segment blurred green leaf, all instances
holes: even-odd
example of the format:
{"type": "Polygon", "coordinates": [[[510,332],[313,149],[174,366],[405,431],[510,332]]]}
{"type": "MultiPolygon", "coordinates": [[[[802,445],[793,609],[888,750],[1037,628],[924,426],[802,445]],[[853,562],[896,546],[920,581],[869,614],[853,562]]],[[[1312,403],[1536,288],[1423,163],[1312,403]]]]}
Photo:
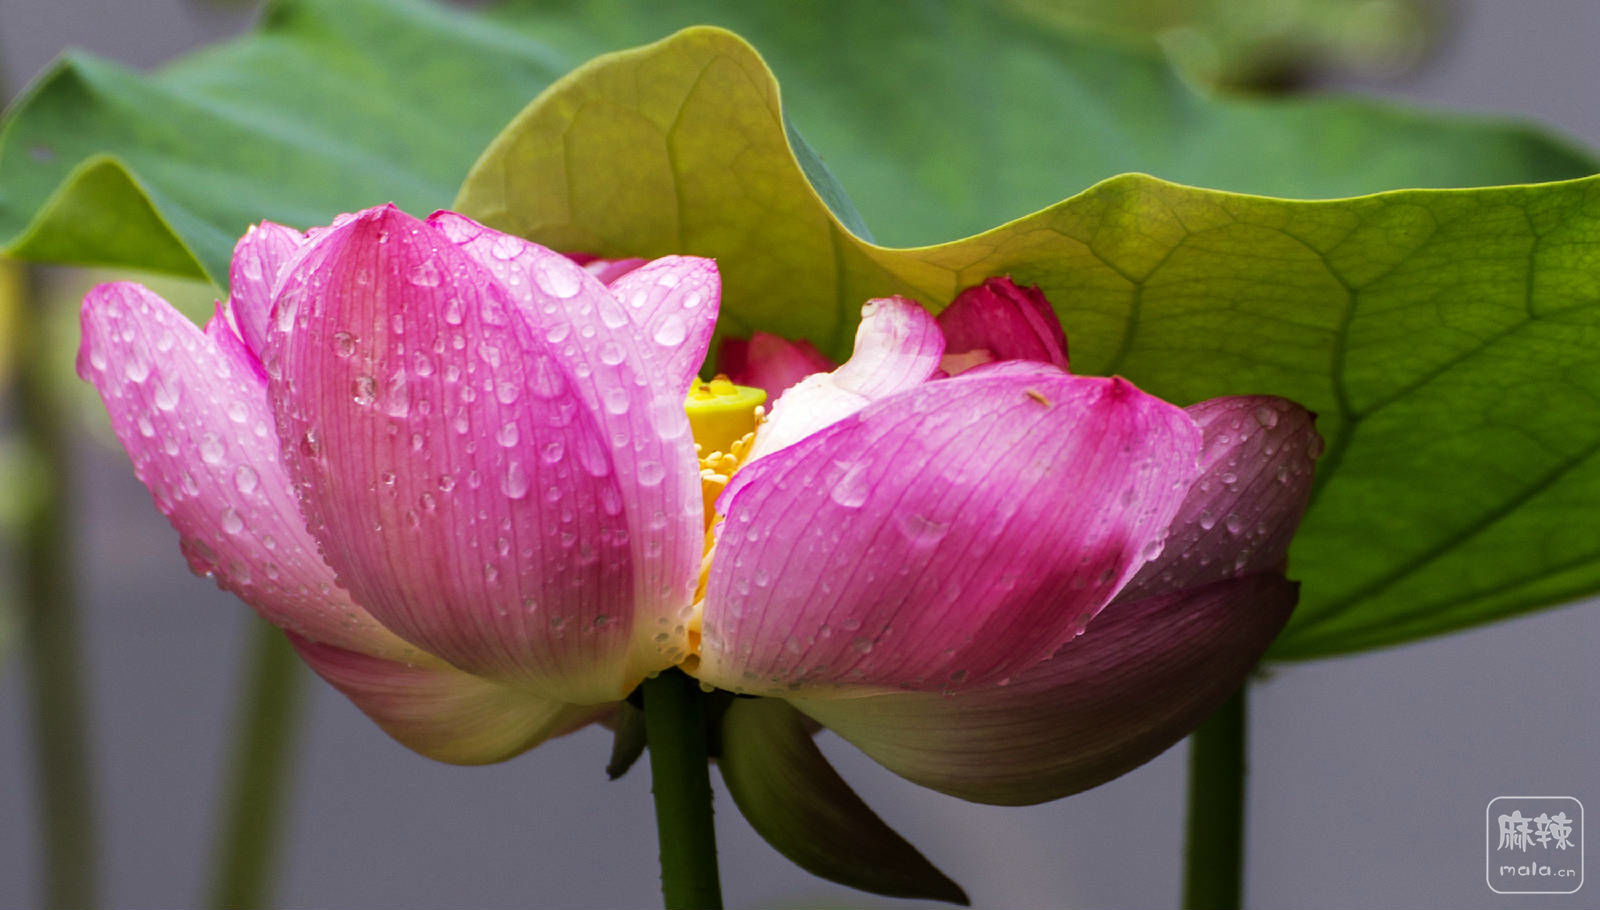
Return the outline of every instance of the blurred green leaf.
{"type": "Polygon", "coordinates": [[[782,4],[728,4],[713,0],[508,4],[482,19],[415,0],[285,0],[268,8],[260,33],[201,52],[148,76],[83,54],[69,54],[33,83],[0,126],[0,248],[25,258],[159,270],[221,282],[233,240],[262,217],[301,226],[328,222],[333,214],[390,199],[417,213],[445,204],[475,155],[519,108],[560,74],[595,53],[659,38],[680,26],[710,20],[751,36],[784,75],[795,118],[886,243],[934,242],[981,230],[1116,174],[1136,170],[1221,189],[1299,196],[1335,196],[1407,186],[1479,185],[1576,176],[1592,171],[1592,159],[1559,140],[1522,126],[1415,113],[1348,99],[1272,103],[1209,97],[1189,87],[1154,53],[1044,28],[981,0],[936,0],[915,4],[853,4],[835,0],[782,4]]]}
{"type": "Polygon", "coordinates": [[[1303,580],[1302,604],[1272,653],[1279,658],[1314,657],[1404,641],[1576,598],[1600,586],[1600,428],[1600,179],[1473,190],[1408,191],[1322,202],[1280,200],[1189,188],[1138,175],[1119,176],[1025,218],[963,240],[910,250],[876,246],[851,234],[830,213],[789,151],[775,82],[758,55],[734,34],[696,27],[656,44],[596,61],[551,88],[498,138],[463,185],[458,209],[554,247],[646,256],[680,252],[716,257],[724,277],[724,324],[808,337],[836,356],[844,354],[862,301],[899,292],[940,308],[962,288],[1001,273],[1041,285],[1064,319],[1077,372],[1124,374],[1156,394],[1183,403],[1224,394],[1269,393],[1292,397],[1318,412],[1329,447],[1319,469],[1319,490],[1292,554],[1292,573],[1303,580]]]}

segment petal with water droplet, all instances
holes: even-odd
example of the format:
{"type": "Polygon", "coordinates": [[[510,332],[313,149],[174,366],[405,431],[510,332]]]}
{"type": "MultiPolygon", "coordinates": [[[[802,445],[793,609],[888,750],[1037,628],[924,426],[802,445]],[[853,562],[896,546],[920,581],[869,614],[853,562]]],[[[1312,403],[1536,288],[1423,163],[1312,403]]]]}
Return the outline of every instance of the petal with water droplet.
{"type": "Polygon", "coordinates": [[[700,677],[720,687],[766,694],[771,687],[807,693],[878,687],[961,690],[992,682],[1039,662],[1080,631],[1139,567],[1151,542],[1163,535],[1195,471],[1201,432],[1184,412],[1117,379],[1075,377],[1043,364],[1028,372],[977,374],[928,383],[880,400],[805,439],[741,469],[716,504],[727,518],[715,547],[705,599],[700,677]],[[858,630],[854,636],[819,634],[823,626],[858,630]],[[797,655],[781,645],[789,635],[801,640],[797,655]]]}
{"type": "Polygon", "coordinates": [[[379,655],[414,656],[416,652],[352,603],[320,556],[301,516],[274,437],[255,434],[253,428],[270,420],[264,377],[249,350],[220,313],[203,332],[155,294],[131,282],[96,286],[83,301],[79,374],[95,386],[107,406],[113,429],[132,460],[138,476],[179,534],[182,547],[195,571],[214,575],[219,585],[241,597],[270,622],[316,640],[379,655]],[[151,364],[152,374],[144,384],[125,380],[119,364],[137,357],[151,364]],[[151,356],[155,340],[165,331],[181,341],[160,357],[151,356]],[[160,408],[161,389],[169,389],[185,404],[176,409],[160,408]],[[104,368],[94,367],[96,356],[105,358],[104,368]]]}

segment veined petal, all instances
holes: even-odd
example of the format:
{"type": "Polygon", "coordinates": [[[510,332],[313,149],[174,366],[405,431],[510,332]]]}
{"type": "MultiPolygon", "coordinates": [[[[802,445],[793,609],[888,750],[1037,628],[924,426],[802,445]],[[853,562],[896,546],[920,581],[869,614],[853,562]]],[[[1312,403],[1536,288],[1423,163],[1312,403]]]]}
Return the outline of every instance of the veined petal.
{"type": "Polygon", "coordinates": [[[440,663],[417,665],[370,656],[311,641],[291,634],[291,644],[318,675],[346,695],[358,708],[397,741],[428,758],[454,764],[471,765],[486,764],[510,758],[550,738],[576,730],[611,710],[611,706],[575,706],[547,700],[522,690],[477,677],[440,663]]]}
{"type": "Polygon", "coordinates": [[[1296,587],[1277,573],[1264,573],[1176,593],[1111,605],[1095,621],[1086,634],[1063,647],[1053,659],[1017,675],[1010,683],[945,696],[931,693],[899,693],[851,699],[804,698],[790,701],[894,772],[917,783],[974,802],[1008,805],[1034,804],[1077,793],[1125,773],[1166,750],[1212,713],[1243,681],[1287,619],[1296,600],[1296,587]]]}
{"type": "Polygon", "coordinates": [[[1314,462],[1324,448],[1312,415],[1297,403],[1271,396],[1239,396],[1206,400],[1185,409],[1203,432],[1202,472],[1187,492],[1160,555],[1147,564],[1119,595],[1119,599],[1135,599],[1264,571],[1282,571],[1293,535],[1308,504],[1312,486],[1314,462]]]}
{"type": "MultiPolygon", "coordinates": [[[[505,286],[516,311],[535,336],[548,342],[550,355],[569,372],[571,387],[595,421],[605,445],[603,452],[620,495],[617,502],[602,501],[603,508],[619,508],[628,525],[634,578],[631,614],[634,634],[628,690],[644,675],[677,663],[688,649],[686,628],[704,549],[704,509],[698,462],[683,400],[706,346],[720,298],[720,282],[713,261],[691,257],[666,257],[633,270],[608,291],[561,255],[523,239],[493,231],[455,213],[439,212],[429,222],[505,286]],[[678,344],[677,327],[667,336],[660,327],[703,324],[704,338],[678,344]],[[622,296],[643,291],[647,298],[643,308],[622,303],[622,296]],[[638,331],[628,314],[648,316],[649,333],[638,331]]],[[[588,462],[578,453],[587,471],[603,470],[606,464],[588,462]]]]}
{"type": "Polygon", "coordinates": [[[727,517],[716,543],[703,607],[703,642],[698,677],[723,688],[765,694],[832,692],[840,687],[957,690],[993,682],[1043,660],[1082,629],[1154,551],[1196,470],[1201,433],[1182,410],[1143,393],[1122,379],[1076,377],[1042,365],[1031,376],[1015,370],[928,383],[884,400],[738,472],[717,504],[727,517]]]}
{"type": "Polygon", "coordinates": [[[774,403],[790,388],[812,374],[830,372],[837,366],[805,339],[791,340],[767,332],[755,331],[748,340],[731,337],[724,338],[718,352],[718,370],[737,384],[763,389],[769,403],[774,403]]]}
{"type": "MultiPolygon", "coordinates": [[[[660,423],[682,427],[677,443],[644,432],[648,414],[630,414],[647,379],[625,355],[566,356],[524,319],[515,293],[433,226],[385,206],[357,214],[318,234],[297,259],[274,302],[275,324],[265,358],[279,434],[313,534],[354,599],[397,634],[469,672],[526,687],[556,701],[591,704],[619,699],[646,673],[674,662],[653,639],[664,630],[643,626],[690,599],[697,555],[672,537],[679,523],[692,526],[689,546],[700,546],[701,492],[679,476],[691,471],[660,453],[670,445],[686,449],[688,433],[680,402],[660,423]],[[646,615],[634,614],[639,593],[648,595],[646,615]]],[[[605,290],[565,258],[555,257],[572,296],[605,290]]]]}
{"type": "Polygon", "coordinates": [[[925,382],[938,371],[945,343],[935,319],[919,304],[901,297],[874,299],[864,305],[851,359],[830,373],[811,375],[786,391],[773,407],[769,419],[762,424],[747,460],[753,461],[796,442],[882,398],[925,382]]]}
{"type": "Polygon", "coordinates": [[[254,358],[219,315],[206,334],[151,291],[131,282],[99,285],[84,298],[78,374],[97,388],[107,408],[113,429],[160,509],[180,535],[182,549],[195,573],[214,576],[219,586],[236,594],[270,622],[307,638],[350,649],[402,659],[416,659],[416,650],[379,625],[338,586],[303,521],[279,449],[266,396],[266,380],[254,358]]]}
{"type": "Polygon", "coordinates": [[[229,305],[242,339],[251,352],[258,358],[263,350],[270,314],[273,292],[283,270],[306,240],[305,236],[294,229],[267,221],[252,225],[236,244],[229,274],[229,305]]]}
{"type": "Polygon", "coordinates": [[[668,256],[642,265],[609,282],[609,288],[616,300],[622,303],[638,334],[657,349],[657,358],[664,373],[652,382],[669,388],[680,400],[686,394],[707,353],[720,306],[720,277],[714,261],[698,257],[668,256]]]}
{"type": "MultiPolygon", "coordinates": [[[[1064,370],[1068,369],[1067,340],[1059,319],[1038,287],[1019,288],[1009,277],[994,277],[964,291],[937,317],[949,355],[967,355],[975,351],[987,351],[994,360],[1029,360],[1050,363],[1064,370]]],[[[951,364],[960,368],[947,370],[953,374],[972,364],[969,357],[960,357],[951,364]]]]}

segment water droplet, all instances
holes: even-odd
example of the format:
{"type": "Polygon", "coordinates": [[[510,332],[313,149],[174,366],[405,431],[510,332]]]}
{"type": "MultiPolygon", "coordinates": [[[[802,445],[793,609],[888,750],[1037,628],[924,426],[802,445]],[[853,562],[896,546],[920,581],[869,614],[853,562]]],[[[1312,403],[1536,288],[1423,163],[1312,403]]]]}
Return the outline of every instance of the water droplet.
{"type": "Polygon", "coordinates": [[[233,508],[229,507],[224,510],[221,517],[221,524],[224,531],[231,535],[240,533],[243,529],[244,525],[242,519],[233,508]]]}
{"type": "Polygon", "coordinates": [[[155,407],[162,411],[172,411],[177,405],[179,398],[179,387],[177,383],[166,377],[157,381],[153,391],[152,401],[155,407]]]}
{"type": "Polygon", "coordinates": [[[415,264],[409,272],[407,277],[411,284],[420,287],[434,287],[439,285],[441,280],[440,270],[431,259],[425,259],[415,264]]]}
{"type": "Polygon", "coordinates": [[[350,357],[354,353],[355,339],[351,333],[344,331],[337,331],[332,336],[333,347],[336,354],[341,359],[350,357]]]}
{"type": "Polygon", "coordinates": [[[248,465],[239,465],[236,469],[234,475],[234,483],[239,492],[243,494],[248,494],[255,490],[259,481],[259,476],[255,469],[248,465]]]}
{"type": "Polygon", "coordinates": [[[352,398],[355,403],[365,406],[369,406],[376,400],[376,383],[374,377],[362,375],[355,378],[352,384],[352,398]]]}
{"type": "Polygon", "coordinates": [[[851,648],[858,653],[863,654],[869,653],[873,648],[873,641],[869,638],[862,636],[858,636],[853,639],[850,644],[851,648]]]}
{"type": "Polygon", "coordinates": [[[498,431],[496,435],[497,442],[503,447],[510,448],[516,446],[519,440],[519,431],[515,422],[506,422],[498,431]]]}
{"type": "Polygon", "coordinates": [[[150,363],[136,349],[124,364],[124,375],[130,382],[142,383],[147,379],[150,373],[150,363]]]}
{"type": "Polygon", "coordinates": [[[913,545],[921,547],[933,546],[945,537],[949,529],[949,523],[939,521],[911,512],[902,512],[897,514],[898,523],[901,531],[913,545]]]}
{"type": "Polygon", "coordinates": [[[1272,428],[1276,426],[1279,420],[1279,414],[1275,409],[1265,406],[1261,406],[1255,409],[1254,415],[1257,422],[1264,428],[1272,428]]]}
{"type": "Polygon", "coordinates": [[[662,481],[665,475],[665,470],[661,463],[654,461],[644,461],[638,464],[636,471],[639,482],[645,486],[654,486],[662,481]]]}
{"type": "Polygon", "coordinates": [[[625,353],[621,345],[614,341],[609,341],[601,346],[599,353],[600,360],[607,365],[616,365],[621,363],[625,357],[625,353]]]}
{"type": "Polygon", "coordinates": [[[1230,514],[1225,521],[1225,527],[1228,532],[1233,535],[1240,534],[1244,526],[1244,521],[1237,515],[1230,514]]]}
{"type": "Polygon", "coordinates": [[[675,347],[679,345],[685,340],[687,333],[687,325],[682,316],[677,314],[671,314],[656,328],[652,338],[658,344],[665,347],[675,347]]]}
{"type": "Polygon", "coordinates": [[[201,458],[205,463],[215,465],[221,461],[225,452],[225,446],[215,434],[207,433],[202,437],[199,447],[201,458]]]}
{"type": "Polygon", "coordinates": [[[1313,433],[1307,443],[1307,455],[1313,459],[1319,458],[1325,452],[1325,443],[1323,439],[1320,435],[1313,433]]]}
{"type": "MultiPolygon", "coordinates": [[[[241,272],[244,278],[254,281],[262,279],[263,273],[262,264],[258,256],[245,251],[240,258],[241,272]]],[[[253,234],[256,230],[253,225],[249,233],[253,234]]]]}
{"type": "Polygon", "coordinates": [[[1208,509],[1201,512],[1198,521],[1201,528],[1208,531],[1215,527],[1217,519],[1214,513],[1208,509]]]}
{"type": "Polygon", "coordinates": [[[515,259],[523,251],[525,244],[519,238],[509,235],[501,234],[496,237],[491,246],[491,255],[498,260],[507,261],[515,259]]]}
{"type": "Polygon", "coordinates": [[[491,584],[497,583],[499,576],[499,568],[492,563],[485,563],[483,567],[483,574],[485,581],[491,584]]]}
{"type": "Polygon", "coordinates": [[[866,465],[862,463],[849,464],[841,461],[833,461],[834,477],[828,482],[830,498],[839,505],[848,508],[858,508],[865,503],[872,489],[867,477],[866,465]]]}
{"type": "Polygon", "coordinates": [[[545,257],[538,261],[534,270],[535,281],[544,292],[559,298],[569,298],[577,294],[581,286],[581,269],[564,258],[545,257]]]}
{"type": "Polygon", "coordinates": [[[519,500],[527,495],[530,485],[528,475],[520,462],[512,461],[509,465],[501,483],[501,490],[508,498],[519,500]]]}

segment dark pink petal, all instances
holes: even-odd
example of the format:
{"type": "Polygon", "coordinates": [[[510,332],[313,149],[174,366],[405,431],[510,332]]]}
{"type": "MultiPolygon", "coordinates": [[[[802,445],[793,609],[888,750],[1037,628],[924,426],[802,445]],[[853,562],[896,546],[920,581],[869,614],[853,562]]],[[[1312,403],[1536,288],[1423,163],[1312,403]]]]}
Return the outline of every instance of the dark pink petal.
{"type": "Polygon", "coordinates": [[[577,729],[610,710],[610,706],[574,706],[546,700],[523,690],[467,674],[437,660],[410,664],[357,653],[290,635],[290,639],[302,658],[326,681],[338,689],[394,739],[426,757],[454,764],[473,765],[497,762],[519,754],[545,740],[577,729]]]}
{"type": "Polygon", "coordinates": [[[769,408],[790,388],[812,374],[830,372],[837,366],[805,339],[791,340],[767,332],[757,331],[748,340],[731,337],[724,338],[719,348],[718,359],[719,371],[736,384],[763,389],[767,393],[769,408]]]}
{"type": "Polygon", "coordinates": [[[297,230],[263,220],[259,225],[252,225],[236,244],[229,274],[230,308],[242,339],[253,354],[259,358],[264,346],[274,288],[283,270],[305,241],[305,236],[297,230]]]}
{"type": "Polygon", "coordinates": [[[792,702],[896,773],[919,784],[974,802],[1009,805],[1035,804],[1080,792],[1123,774],[1163,752],[1206,718],[1239,686],[1291,614],[1297,589],[1277,573],[1264,573],[1178,593],[1108,606],[1083,636],[1067,644],[1051,660],[1018,674],[1010,683],[945,696],[933,693],[899,693],[861,698],[792,698],[792,702]]]}
{"type": "Polygon", "coordinates": [[[792,444],[857,411],[873,401],[926,382],[939,370],[945,342],[933,317],[921,305],[900,296],[873,300],[864,305],[851,359],[831,372],[811,375],[784,393],[761,428],[747,460],[759,458],[792,444]]]}
{"type": "Polygon", "coordinates": [[[1185,409],[1203,432],[1202,473],[1188,491],[1160,555],[1144,567],[1118,598],[1134,599],[1264,571],[1282,571],[1292,537],[1309,502],[1315,460],[1324,448],[1310,412],[1287,399],[1265,396],[1242,396],[1211,399],[1185,409]]]}
{"type": "Polygon", "coordinates": [[[993,682],[1042,661],[1081,630],[1155,550],[1195,472],[1201,434],[1184,412],[1118,379],[1075,377],[1041,364],[1031,376],[1015,371],[930,382],[879,402],[736,473],[717,505],[727,516],[717,541],[704,603],[700,678],[724,688],[760,693],[824,693],[841,687],[957,690],[993,682]]]}
{"type": "Polygon", "coordinates": [[[568,257],[582,266],[604,284],[608,285],[635,269],[645,264],[648,260],[636,257],[613,260],[602,259],[580,254],[568,254],[568,257]]]}
{"type": "Polygon", "coordinates": [[[551,700],[591,704],[620,698],[645,674],[673,664],[674,628],[693,591],[701,545],[701,497],[682,403],[651,394],[652,364],[639,351],[616,302],[594,278],[565,258],[544,250],[528,271],[528,244],[502,235],[485,236],[479,256],[432,226],[385,206],[340,221],[314,238],[283,282],[265,357],[278,430],[313,533],[353,597],[396,633],[471,673],[530,687],[551,700]]]}
{"type": "Polygon", "coordinates": [[[1058,317],[1038,287],[1021,288],[1008,277],[996,277],[963,291],[937,318],[946,340],[946,350],[952,354],[963,354],[977,350],[987,350],[996,361],[1022,359],[1050,363],[1064,370],[1068,368],[1067,341],[1058,317]]]}
{"type": "Polygon", "coordinates": [[[720,306],[720,277],[714,260],[684,256],[669,256],[641,265],[609,283],[611,293],[622,303],[637,332],[647,343],[655,346],[664,374],[656,380],[674,390],[679,398],[685,396],[707,353],[720,306]]]}
{"type": "Polygon", "coordinates": [[[138,284],[116,283],[97,286],[85,298],[82,310],[82,342],[77,361],[78,374],[94,385],[105,402],[113,428],[159,508],[177,530],[191,567],[242,598],[269,622],[303,636],[342,647],[405,659],[417,653],[353,604],[321,557],[302,519],[279,450],[266,397],[266,380],[254,358],[224,321],[215,320],[206,334],[163,300],[138,284]]]}

